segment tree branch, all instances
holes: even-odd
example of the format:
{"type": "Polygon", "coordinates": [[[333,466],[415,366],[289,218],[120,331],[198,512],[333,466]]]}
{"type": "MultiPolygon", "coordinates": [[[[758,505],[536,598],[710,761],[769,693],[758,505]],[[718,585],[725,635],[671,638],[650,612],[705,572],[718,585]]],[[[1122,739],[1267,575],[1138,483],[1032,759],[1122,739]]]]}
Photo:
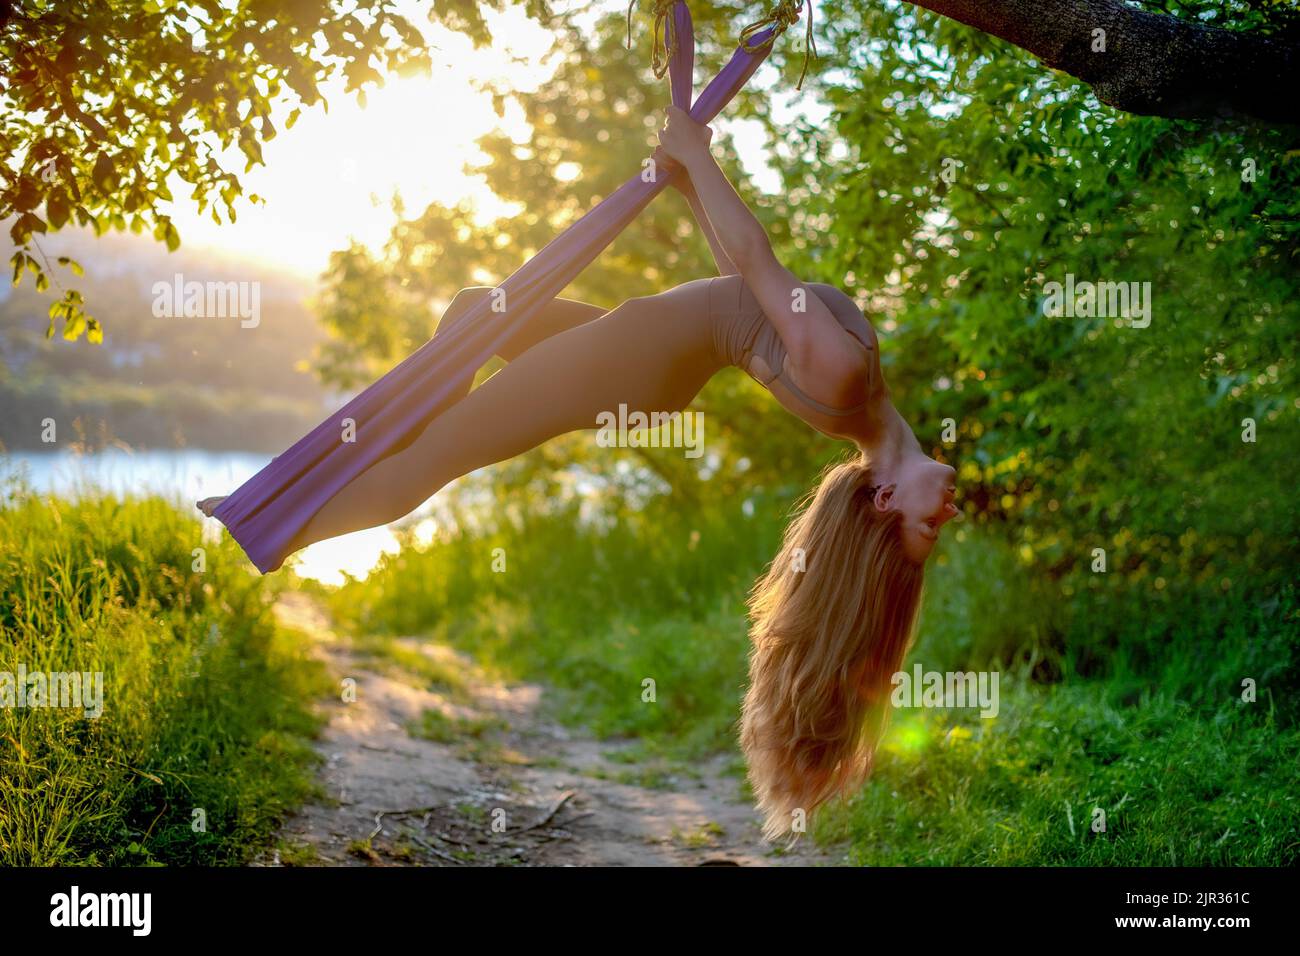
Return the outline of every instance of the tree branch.
{"type": "Polygon", "coordinates": [[[1063,71],[1089,85],[1100,101],[1126,112],[1172,118],[1252,117],[1272,122],[1300,123],[1300,98],[1293,93],[1300,88],[1300,45],[1286,39],[1224,29],[1173,16],[1143,11],[1116,0],[913,0],[917,5],[998,37],[1036,55],[1045,65],[1063,71]],[[1097,29],[1104,30],[1104,51],[1094,49],[1097,29]]]}

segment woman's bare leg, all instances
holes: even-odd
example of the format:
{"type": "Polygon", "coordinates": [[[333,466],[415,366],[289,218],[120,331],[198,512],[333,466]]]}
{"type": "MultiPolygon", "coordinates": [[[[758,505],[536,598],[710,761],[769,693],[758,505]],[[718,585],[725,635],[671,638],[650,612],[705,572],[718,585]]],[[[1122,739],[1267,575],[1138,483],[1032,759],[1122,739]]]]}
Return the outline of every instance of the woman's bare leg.
{"type": "Polygon", "coordinates": [[[697,280],[656,296],[631,300],[596,319],[544,338],[441,414],[403,450],[381,460],[346,486],[317,513],[293,544],[293,550],[341,534],[385,524],[406,515],[450,481],[486,465],[508,459],[569,431],[597,428],[600,412],[617,413],[621,403],[631,411],[672,413],[684,409],[704,385],[724,364],[714,349],[709,319],[708,280],[697,280]]]}
{"type": "MultiPolygon", "coordinates": [[[[556,298],[550,302],[523,327],[515,332],[498,351],[498,357],[507,361],[513,361],[530,348],[548,338],[574,327],[594,320],[606,314],[608,310],[592,304],[570,299],[556,298]]],[[[492,287],[466,287],[459,291],[448,306],[441,318],[434,334],[434,338],[459,324],[472,307],[492,292],[492,287]]],[[[459,389],[462,395],[469,393],[476,370],[470,371],[459,389]]]]}
{"type": "MultiPolygon", "coordinates": [[[[499,350],[498,357],[510,362],[540,341],[566,330],[601,317],[608,311],[595,305],[571,299],[557,298],[550,302],[522,328],[516,331],[499,350]]],[[[476,303],[492,291],[492,287],[466,287],[458,292],[442,315],[434,334],[434,338],[457,325],[476,303]]],[[[226,496],[207,497],[195,503],[196,507],[209,518],[226,496]]],[[[468,371],[456,389],[462,397],[470,392],[477,369],[468,371]]],[[[392,453],[400,452],[404,446],[397,446],[392,453]]]]}

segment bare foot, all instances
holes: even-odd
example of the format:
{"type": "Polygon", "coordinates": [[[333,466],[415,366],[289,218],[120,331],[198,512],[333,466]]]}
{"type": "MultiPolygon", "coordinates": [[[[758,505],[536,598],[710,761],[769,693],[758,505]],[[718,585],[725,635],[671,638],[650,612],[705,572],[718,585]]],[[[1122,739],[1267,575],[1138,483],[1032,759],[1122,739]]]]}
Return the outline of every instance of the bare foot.
{"type": "Polygon", "coordinates": [[[228,496],[216,496],[203,499],[203,500],[196,502],[196,507],[206,516],[211,517],[215,508],[228,496]]]}

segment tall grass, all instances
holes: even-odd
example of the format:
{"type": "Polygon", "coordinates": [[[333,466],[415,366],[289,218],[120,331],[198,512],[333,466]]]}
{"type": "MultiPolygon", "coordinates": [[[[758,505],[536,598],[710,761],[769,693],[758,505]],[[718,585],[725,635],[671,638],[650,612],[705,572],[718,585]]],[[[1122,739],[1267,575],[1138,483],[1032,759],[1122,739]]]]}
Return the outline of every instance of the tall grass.
{"type": "Polygon", "coordinates": [[[270,610],[272,594],[265,581],[249,574],[242,553],[231,541],[203,542],[200,523],[159,497],[125,500],[92,492],[70,502],[36,495],[19,482],[9,482],[0,511],[0,673],[83,672],[102,674],[103,714],[68,707],[0,706],[0,862],[6,865],[217,864],[244,862],[264,845],[288,808],[311,791],[313,756],[307,740],[316,727],[308,703],[324,686],[320,666],[305,657],[301,637],[277,628],[270,610]],[[203,569],[197,571],[195,549],[202,549],[203,569]]]}
{"type": "MultiPolygon", "coordinates": [[[[1300,843],[1300,802],[1296,798],[1300,745],[1294,711],[1300,596],[1285,586],[1265,598],[1244,591],[1150,595],[1122,580],[1043,579],[1030,576],[1014,549],[990,532],[966,528],[945,543],[928,572],[919,639],[906,668],[997,671],[1001,679],[999,715],[988,721],[967,710],[896,711],[874,776],[856,797],[821,816],[817,836],[847,842],[850,859],[869,864],[1281,864],[1295,861],[1300,843]],[[1245,677],[1256,681],[1256,701],[1242,700],[1245,677]],[[1107,830],[1093,832],[1096,807],[1106,812],[1107,830]]],[[[337,616],[355,630],[427,635],[465,649],[504,676],[545,681],[558,716],[602,735],[636,738],[641,754],[688,764],[707,753],[736,752],[734,726],[746,676],[745,593],[778,543],[786,505],[763,499],[684,509],[658,498],[608,525],[582,519],[575,508],[516,512],[421,545],[411,541],[365,580],[349,582],[330,597],[337,616]]]]}

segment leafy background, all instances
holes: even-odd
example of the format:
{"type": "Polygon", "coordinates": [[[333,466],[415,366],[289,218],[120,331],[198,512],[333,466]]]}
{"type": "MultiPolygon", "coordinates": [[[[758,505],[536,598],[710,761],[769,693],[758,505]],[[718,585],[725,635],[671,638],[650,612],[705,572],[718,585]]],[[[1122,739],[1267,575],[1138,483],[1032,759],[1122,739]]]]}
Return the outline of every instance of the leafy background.
{"type": "MultiPolygon", "coordinates": [[[[887,377],[924,447],[959,468],[963,517],[931,564],[915,662],[931,669],[997,669],[1004,677],[1001,716],[988,722],[956,710],[897,715],[873,781],[818,823],[817,837],[844,842],[847,858],[860,863],[1289,864],[1300,847],[1296,510],[1299,132],[1238,122],[1192,123],[1118,113],[1018,49],[904,3],[818,3],[818,58],[798,98],[799,42],[787,36],[774,56],[780,78],[737,99],[732,115],[767,132],[766,147],[743,156],[724,134],[716,150],[798,274],[853,290],[881,332],[887,377]],[[1108,318],[1047,318],[1043,285],[1066,278],[1152,283],[1152,324],[1140,330],[1108,318]],[[1111,815],[1104,835],[1080,824],[1099,805],[1111,815]],[[780,189],[757,190],[750,175],[766,167],[780,189]]],[[[746,647],[743,598],[775,548],[787,511],[824,465],[847,451],[783,414],[751,379],[730,369],[701,394],[709,454],[699,461],[566,437],[481,475],[444,503],[454,516],[431,544],[408,529],[404,548],[364,580],[320,592],[341,625],[359,633],[422,634],[460,646],[505,676],[547,681],[557,714],[598,734],[634,738],[647,779],[734,747],[746,647]],[[656,675],[663,706],[639,704],[644,675],[656,675]],[[510,554],[509,580],[489,572],[494,547],[510,554]]],[[[621,15],[584,28],[555,17],[560,68],[536,96],[497,90],[502,106],[515,99],[533,128],[527,142],[486,137],[488,185],[523,208],[512,218],[479,226],[465,208],[402,209],[385,250],[340,249],[318,291],[315,317],[247,362],[183,361],[188,344],[209,356],[243,344],[173,340],[105,310],[110,286],[85,276],[87,307],[104,315],[109,355],[134,350],[145,380],[90,351],[88,318],[59,312],[74,343],[44,340],[43,300],[27,285],[2,302],[5,406],[87,411],[97,383],[135,379],[133,400],[168,409],[188,376],[221,402],[262,387],[296,408],[264,431],[272,451],[342,390],[364,384],[422,343],[458,287],[498,281],[634,171],[650,147],[663,91],[647,69],[649,16],[637,14],[638,46],[629,52],[621,15]]],[[[160,672],[159,701],[191,691],[178,666],[217,623],[252,648],[269,641],[264,617],[239,614],[274,590],[220,571],[236,602],[185,581],[197,523],[145,504],[40,502],[15,490],[0,513],[6,547],[4,636],[14,660],[114,655],[123,672],[160,672]],[[147,623],[163,616],[175,641],[150,650],[147,623]],[[127,648],[105,636],[139,634],[127,648]]],[[[24,718],[6,726],[0,794],[0,854],[12,861],[113,859],[112,845],[156,861],[240,861],[270,832],[280,805],[198,853],[167,784],[80,770],[98,758],[64,728],[24,718]],[[34,800],[53,766],[120,795],[116,816],[34,800]]],[[[660,198],[566,294],[607,305],[707,273],[707,252],[678,196],[660,198]]],[[[199,676],[226,730],[249,806],[294,799],[304,781],[261,771],[293,743],[291,702],[276,717],[219,708],[238,661],[226,654],[199,676]]],[[[184,769],[186,783],[234,800],[208,731],[143,700],[116,731],[127,765],[184,769]]],[[[174,247],[177,239],[147,213],[149,175],[123,162],[85,210],[99,232],[135,227],[174,247]]],[[[1285,4],[1143,3],[1238,29],[1294,33],[1297,18],[1285,4]]],[[[307,102],[314,80],[301,44],[286,53],[269,40],[218,66],[238,79],[266,66],[307,102]]],[[[700,5],[701,75],[714,70],[751,8],[700,5]]],[[[60,200],[10,182],[3,194],[23,245],[41,204],[55,228],[60,200]]],[[[157,413],[132,417],[109,401],[97,413],[130,443],[158,442],[157,413]]],[[[203,75],[187,37],[161,48],[144,34],[138,56],[176,63],[176,76],[203,75]]],[[[307,702],[281,649],[260,678],[278,700],[307,702]]],[[[222,447],[216,414],[168,422],[189,444],[222,447]]],[[[50,96],[46,63],[24,61],[14,73],[30,97],[50,96]]],[[[440,15],[486,40],[475,3],[439,5],[440,15]]],[[[99,4],[107,44],[139,3],[99,4]]],[[[52,142],[93,186],[96,158],[52,142]]],[[[320,15],[325,4],[262,4],[268,10],[320,15]]],[[[334,28],[341,64],[357,55],[345,28],[334,28]]],[[[208,202],[234,184],[213,172],[208,202]]],[[[153,152],[157,136],[114,146],[153,152]]],[[[394,25],[394,67],[409,56],[394,25]]],[[[217,130],[258,129],[210,115],[217,130]]],[[[222,100],[206,94],[195,108],[222,112],[222,100]]],[[[70,197],[67,220],[88,223],[70,197]]],[[[43,271],[24,251],[19,270],[43,271]]]]}

